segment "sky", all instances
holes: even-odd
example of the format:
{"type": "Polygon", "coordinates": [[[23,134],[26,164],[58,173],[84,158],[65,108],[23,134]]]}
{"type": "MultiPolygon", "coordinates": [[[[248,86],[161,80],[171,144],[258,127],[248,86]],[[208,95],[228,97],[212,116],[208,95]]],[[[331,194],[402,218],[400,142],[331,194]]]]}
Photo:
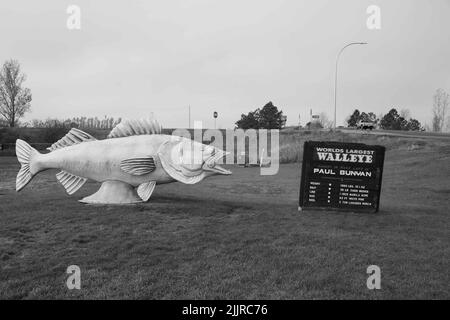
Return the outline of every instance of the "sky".
{"type": "Polygon", "coordinates": [[[411,116],[426,124],[431,124],[433,93],[440,87],[450,93],[450,0],[340,0],[309,0],[218,0],[102,1],[70,0],[12,1],[0,0],[1,63],[10,58],[18,60],[27,76],[26,85],[33,93],[32,112],[27,114],[24,120],[84,116],[138,118],[154,115],[164,127],[187,127],[189,123],[189,105],[191,109],[191,121],[202,121],[204,127],[214,127],[213,111],[218,111],[217,128],[232,128],[241,115],[263,106],[270,100],[287,115],[287,125],[304,124],[309,121],[310,109],[315,114],[326,113],[331,120],[334,114],[334,79],[336,54],[346,43],[367,41],[368,45],[347,47],[340,58],[337,105],[337,125],[342,125],[354,109],[379,114],[388,112],[390,108],[409,109],[411,116]],[[371,31],[366,24],[369,15],[366,11],[371,4],[380,7],[381,29],[371,31]],[[81,29],[71,30],[67,27],[69,5],[77,5],[80,9],[81,29]]]}

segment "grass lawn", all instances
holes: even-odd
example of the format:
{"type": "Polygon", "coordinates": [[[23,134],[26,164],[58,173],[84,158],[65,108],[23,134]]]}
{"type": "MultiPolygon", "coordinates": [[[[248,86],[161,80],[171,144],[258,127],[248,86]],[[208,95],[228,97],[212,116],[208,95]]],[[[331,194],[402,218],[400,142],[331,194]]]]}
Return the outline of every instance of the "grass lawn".
{"type": "Polygon", "coordinates": [[[68,196],[56,180],[54,170],[41,173],[20,193],[15,193],[15,177],[19,168],[17,160],[11,157],[0,157],[0,299],[102,298],[189,299],[307,299],[326,298],[337,299],[364,298],[372,299],[387,298],[450,298],[450,146],[441,145],[413,150],[391,150],[387,151],[381,199],[381,211],[377,214],[336,213],[332,212],[297,212],[301,164],[284,164],[276,176],[259,176],[259,168],[231,167],[233,175],[229,177],[213,177],[191,187],[177,183],[157,187],[149,203],[124,206],[98,206],[81,204],[77,200],[96,191],[100,184],[88,183],[76,195],[68,196]],[[67,290],[65,283],[67,278],[66,267],[75,264],[81,268],[81,290],[67,290]],[[381,268],[381,290],[368,290],[366,268],[373,263],[381,268]]]}

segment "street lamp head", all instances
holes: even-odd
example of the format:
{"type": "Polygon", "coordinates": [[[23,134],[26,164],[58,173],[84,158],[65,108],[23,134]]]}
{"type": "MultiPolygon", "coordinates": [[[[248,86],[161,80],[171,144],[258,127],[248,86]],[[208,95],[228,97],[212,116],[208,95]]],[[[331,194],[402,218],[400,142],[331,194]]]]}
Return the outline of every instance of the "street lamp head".
{"type": "Polygon", "coordinates": [[[357,44],[364,45],[369,44],[366,42],[361,42],[357,44]]]}

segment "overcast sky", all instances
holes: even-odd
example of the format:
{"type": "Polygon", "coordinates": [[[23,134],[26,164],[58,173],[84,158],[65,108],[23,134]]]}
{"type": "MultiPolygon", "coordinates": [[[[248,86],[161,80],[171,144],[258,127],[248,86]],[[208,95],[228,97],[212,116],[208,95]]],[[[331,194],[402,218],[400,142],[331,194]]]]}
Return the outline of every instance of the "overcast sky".
{"type": "Polygon", "coordinates": [[[1,62],[11,58],[18,59],[28,77],[26,84],[33,92],[32,111],[25,120],[36,118],[85,116],[144,117],[153,112],[164,127],[186,127],[188,123],[188,105],[192,105],[192,120],[202,120],[205,127],[213,127],[212,111],[220,113],[217,123],[220,128],[231,128],[240,115],[272,101],[288,116],[288,124],[297,124],[300,114],[302,124],[308,121],[310,108],[315,113],[326,112],[332,119],[334,110],[334,65],[337,51],[348,42],[360,41],[369,42],[367,46],[352,46],[345,50],[340,61],[338,101],[338,126],[356,108],[367,112],[386,113],[391,107],[408,108],[412,116],[430,124],[433,92],[441,87],[450,93],[450,0],[393,0],[298,1],[257,0],[103,1],[60,1],[0,1],[1,62]],[[68,30],[66,9],[73,3],[81,8],[81,30],[68,30]],[[378,5],[381,9],[381,30],[369,30],[366,25],[368,5],[378,5]]]}

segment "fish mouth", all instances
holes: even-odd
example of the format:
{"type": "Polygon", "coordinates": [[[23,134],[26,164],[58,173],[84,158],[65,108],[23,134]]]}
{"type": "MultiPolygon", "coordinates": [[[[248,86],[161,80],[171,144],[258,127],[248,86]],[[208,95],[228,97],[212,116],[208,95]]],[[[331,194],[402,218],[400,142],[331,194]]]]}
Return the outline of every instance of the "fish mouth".
{"type": "Polygon", "coordinates": [[[207,160],[205,162],[202,166],[203,170],[212,172],[218,174],[226,175],[230,175],[233,173],[232,172],[222,167],[216,163],[219,160],[228,154],[229,154],[229,152],[225,152],[219,149],[215,149],[215,153],[207,160]]]}
{"type": "Polygon", "coordinates": [[[218,174],[227,175],[231,175],[232,173],[232,172],[220,166],[221,165],[214,164],[214,166],[212,167],[208,167],[206,168],[204,167],[205,172],[206,171],[210,171],[218,174]]]}

